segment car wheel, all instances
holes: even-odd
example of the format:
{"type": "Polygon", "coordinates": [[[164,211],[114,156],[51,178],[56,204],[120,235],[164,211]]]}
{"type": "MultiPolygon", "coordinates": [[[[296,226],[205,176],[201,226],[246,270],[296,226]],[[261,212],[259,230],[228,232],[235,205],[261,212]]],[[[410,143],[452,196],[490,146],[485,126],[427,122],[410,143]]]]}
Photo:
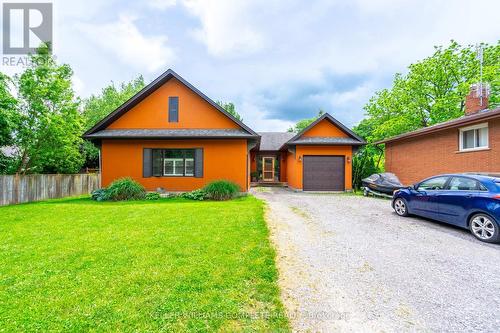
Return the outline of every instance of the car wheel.
{"type": "Polygon", "coordinates": [[[482,241],[491,243],[495,243],[500,241],[499,232],[499,228],[496,222],[489,216],[485,214],[480,213],[474,215],[470,218],[469,225],[470,230],[475,237],[482,241]]]}
{"type": "Polygon", "coordinates": [[[402,198],[398,198],[394,200],[394,202],[393,207],[395,211],[399,216],[403,216],[405,217],[409,215],[408,210],[408,206],[406,200],[405,200],[402,198]]]}

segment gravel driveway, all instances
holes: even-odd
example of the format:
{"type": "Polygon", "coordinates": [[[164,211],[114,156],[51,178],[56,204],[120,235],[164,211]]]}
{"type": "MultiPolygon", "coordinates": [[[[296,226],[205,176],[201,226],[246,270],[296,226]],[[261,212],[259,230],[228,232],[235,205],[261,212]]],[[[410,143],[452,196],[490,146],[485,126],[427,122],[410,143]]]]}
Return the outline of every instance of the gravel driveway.
{"type": "Polygon", "coordinates": [[[343,194],[316,194],[298,193],[278,188],[257,188],[252,190],[256,196],[265,200],[269,204],[268,217],[272,240],[276,247],[282,297],[289,313],[294,331],[321,332],[344,331],[383,331],[387,332],[406,331],[480,331],[498,332],[500,328],[500,245],[481,243],[464,230],[419,218],[402,218],[393,213],[390,201],[343,194]]]}

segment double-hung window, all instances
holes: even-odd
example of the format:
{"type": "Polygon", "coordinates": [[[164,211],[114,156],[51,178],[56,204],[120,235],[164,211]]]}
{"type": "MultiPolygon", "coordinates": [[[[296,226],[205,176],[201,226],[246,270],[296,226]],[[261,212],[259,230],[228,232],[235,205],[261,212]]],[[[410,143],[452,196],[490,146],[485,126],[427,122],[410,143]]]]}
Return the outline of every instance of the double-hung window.
{"type": "MultiPolygon", "coordinates": [[[[162,167],[161,174],[164,176],[174,176],[187,177],[194,176],[195,158],[195,149],[153,149],[153,157],[156,157],[156,159],[161,161],[161,163],[157,163],[157,168],[162,167]]],[[[156,170],[155,174],[158,174],[160,170],[156,170]]]]}
{"type": "Polygon", "coordinates": [[[486,123],[476,125],[460,129],[459,148],[460,151],[467,151],[488,148],[488,124],[486,123]]]}

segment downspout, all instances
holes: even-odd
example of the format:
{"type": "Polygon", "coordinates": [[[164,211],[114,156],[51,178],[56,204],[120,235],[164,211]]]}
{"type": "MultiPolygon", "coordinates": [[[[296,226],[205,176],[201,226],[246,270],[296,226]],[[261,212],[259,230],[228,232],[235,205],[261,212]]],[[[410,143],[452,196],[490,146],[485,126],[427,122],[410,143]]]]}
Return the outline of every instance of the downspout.
{"type": "Polygon", "coordinates": [[[102,143],[99,148],[99,154],[98,152],[99,162],[99,177],[98,175],[99,183],[99,188],[102,187],[102,157],[101,155],[102,143]]]}
{"type": "Polygon", "coordinates": [[[379,158],[378,159],[377,164],[376,166],[378,170],[379,166],[379,165],[382,157],[384,153],[384,149],[379,145],[374,145],[380,152],[379,158]]]}

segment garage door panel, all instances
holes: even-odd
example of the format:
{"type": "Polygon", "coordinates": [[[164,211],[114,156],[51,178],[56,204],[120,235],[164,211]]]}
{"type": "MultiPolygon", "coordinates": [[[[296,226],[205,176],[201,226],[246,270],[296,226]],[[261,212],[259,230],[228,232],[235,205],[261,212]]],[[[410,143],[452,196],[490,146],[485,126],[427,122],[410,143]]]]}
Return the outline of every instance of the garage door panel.
{"type": "Polygon", "coordinates": [[[345,160],[345,156],[321,156],[307,155],[303,157],[303,190],[308,191],[314,190],[319,191],[343,191],[345,188],[344,184],[345,160]]]}

